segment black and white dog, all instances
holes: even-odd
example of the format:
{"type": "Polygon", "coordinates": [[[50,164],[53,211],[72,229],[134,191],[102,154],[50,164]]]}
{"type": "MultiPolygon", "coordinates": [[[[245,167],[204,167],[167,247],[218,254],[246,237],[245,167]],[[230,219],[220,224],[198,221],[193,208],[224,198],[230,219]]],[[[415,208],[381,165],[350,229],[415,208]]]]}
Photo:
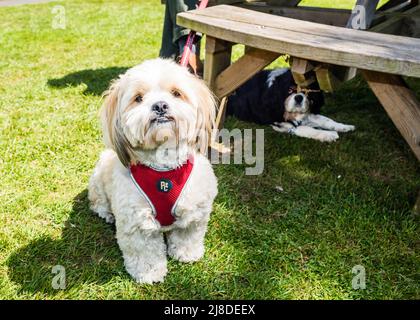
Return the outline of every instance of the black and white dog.
{"type": "Polygon", "coordinates": [[[313,83],[308,89],[297,92],[297,86],[293,79],[291,71],[286,68],[280,68],[278,69],[261,71],[241,86],[229,97],[227,107],[227,114],[236,116],[239,119],[265,125],[271,125],[276,131],[314,139],[326,142],[338,140],[338,132],[346,132],[354,130],[354,126],[338,123],[326,117],[319,114],[320,110],[324,103],[324,96],[317,83],[313,83]]]}

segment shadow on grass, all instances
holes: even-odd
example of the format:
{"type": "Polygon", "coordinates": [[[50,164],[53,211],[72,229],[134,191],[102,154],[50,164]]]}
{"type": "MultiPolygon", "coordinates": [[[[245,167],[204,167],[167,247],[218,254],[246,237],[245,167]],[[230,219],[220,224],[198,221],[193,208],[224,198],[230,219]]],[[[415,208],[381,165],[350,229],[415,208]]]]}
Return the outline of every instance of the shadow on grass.
{"type": "Polygon", "coordinates": [[[75,72],[67,75],[61,78],[53,79],[49,79],[47,82],[49,86],[57,88],[65,88],[71,86],[79,86],[77,85],[85,84],[87,87],[84,92],[84,94],[102,95],[103,92],[108,88],[110,81],[116,78],[121,74],[125,72],[129,67],[108,67],[110,68],[92,69],[88,69],[75,72]]]}
{"type": "Polygon", "coordinates": [[[7,261],[10,279],[21,286],[20,292],[26,292],[50,294],[55,294],[59,291],[52,288],[52,280],[54,276],[51,269],[56,265],[65,266],[67,290],[85,283],[93,283],[102,284],[108,282],[110,278],[121,273],[122,277],[129,277],[125,273],[122,258],[114,236],[114,227],[105,223],[99,218],[93,215],[88,206],[87,191],[86,189],[74,198],[72,210],[59,238],[53,238],[49,236],[45,236],[32,242],[26,246],[14,252],[7,261]]]}

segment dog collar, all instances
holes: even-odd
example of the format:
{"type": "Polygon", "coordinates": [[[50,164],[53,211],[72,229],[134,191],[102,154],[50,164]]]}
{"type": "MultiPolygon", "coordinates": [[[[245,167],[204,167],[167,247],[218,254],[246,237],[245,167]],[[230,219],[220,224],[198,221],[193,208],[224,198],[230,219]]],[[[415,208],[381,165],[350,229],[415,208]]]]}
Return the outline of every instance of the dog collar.
{"type": "Polygon", "coordinates": [[[141,164],[131,165],[129,169],[131,178],[137,189],[149,204],[157,221],[163,226],[169,226],[176,220],[176,216],[175,212],[177,205],[188,182],[192,172],[194,163],[194,159],[191,155],[183,166],[170,170],[160,170],[141,164]]]}
{"type": "Polygon", "coordinates": [[[313,92],[321,92],[321,90],[319,89],[313,89],[303,88],[299,86],[298,86],[293,85],[289,87],[288,92],[290,94],[295,93],[299,93],[303,92],[306,95],[313,92]]]}

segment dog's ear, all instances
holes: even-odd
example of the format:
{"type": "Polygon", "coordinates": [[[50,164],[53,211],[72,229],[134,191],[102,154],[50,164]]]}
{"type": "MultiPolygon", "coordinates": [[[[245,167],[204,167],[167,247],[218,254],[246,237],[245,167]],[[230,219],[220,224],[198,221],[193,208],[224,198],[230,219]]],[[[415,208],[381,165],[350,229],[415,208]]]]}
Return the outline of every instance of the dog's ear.
{"type": "Polygon", "coordinates": [[[132,152],[131,146],[122,131],[119,109],[120,81],[122,80],[118,79],[112,82],[109,89],[103,94],[104,100],[101,112],[102,127],[104,140],[106,146],[114,150],[117,154],[121,162],[124,166],[128,166],[130,163],[130,155],[132,152]]]}
{"type": "Polygon", "coordinates": [[[309,89],[316,90],[320,90],[319,92],[309,92],[308,99],[309,97],[310,103],[310,109],[311,113],[315,114],[319,114],[321,110],[321,107],[325,104],[324,93],[320,89],[319,85],[320,84],[316,81],[309,86],[309,89]]]}
{"type": "Polygon", "coordinates": [[[195,91],[197,95],[198,101],[197,119],[196,126],[196,146],[199,152],[203,153],[207,153],[208,147],[211,141],[213,132],[215,128],[216,108],[216,102],[215,97],[202,79],[194,78],[195,87],[195,91]]]}

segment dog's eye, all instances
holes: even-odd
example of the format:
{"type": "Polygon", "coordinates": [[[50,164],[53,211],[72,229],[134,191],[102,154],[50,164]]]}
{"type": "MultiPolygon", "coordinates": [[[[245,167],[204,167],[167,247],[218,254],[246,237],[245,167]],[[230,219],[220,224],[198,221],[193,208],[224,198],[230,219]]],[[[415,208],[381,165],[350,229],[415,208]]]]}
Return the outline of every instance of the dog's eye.
{"type": "Polygon", "coordinates": [[[140,95],[136,96],[135,101],[139,103],[141,103],[143,99],[143,96],[139,94],[140,95]]]}
{"type": "Polygon", "coordinates": [[[178,90],[174,89],[171,91],[171,92],[174,97],[178,98],[182,96],[182,95],[178,90]]]}

